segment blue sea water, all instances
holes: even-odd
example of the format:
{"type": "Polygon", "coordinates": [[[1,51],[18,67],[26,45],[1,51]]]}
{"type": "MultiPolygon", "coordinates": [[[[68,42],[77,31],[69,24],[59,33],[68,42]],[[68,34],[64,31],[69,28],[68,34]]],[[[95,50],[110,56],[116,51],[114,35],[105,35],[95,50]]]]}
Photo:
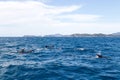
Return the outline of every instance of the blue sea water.
{"type": "Polygon", "coordinates": [[[0,38],[0,80],[120,80],[120,38],[118,37],[81,37],[77,38],[73,37],[66,37],[68,38],[63,37],[59,38],[47,37],[18,37],[10,38],[5,37],[7,38],[0,38]],[[28,53],[19,53],[18,51],[23,48],[27,51],[35,49],[34,50],[34,52],[28,53]],[[108,57],[106,58],[97,58],[95,57],[97,53],[101,53],[102,55],[108,57]]]}

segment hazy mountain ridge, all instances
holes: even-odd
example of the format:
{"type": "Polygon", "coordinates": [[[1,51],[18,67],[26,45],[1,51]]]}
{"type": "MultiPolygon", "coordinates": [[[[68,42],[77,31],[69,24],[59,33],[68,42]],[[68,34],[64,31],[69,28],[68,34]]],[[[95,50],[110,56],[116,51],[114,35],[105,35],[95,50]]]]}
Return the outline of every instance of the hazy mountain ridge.
{"type": "Polygon", "coordinates": [[[50,35],[46,35],[43,37],[109,37],[116,36],[120,36],[120,32],[116,32],[118,33],[107,34],[99,33],[92,34],[84,33],[86,34],[81,34],[77,33],[68,35],[56,34],[50,35]]]}
{"type": "Polygon", "coordinates": [[[117,33],[112,33],[112,35],[119,35],[120,37],[120,32],[115,32],[117,33]]]}
{"type": "Polygon", "coordinates": [[[56,34],[47,35],[43,36],[38,36],[28,35],[23,37],[112,37],[113,36],[120,37],[120,32],[116,32],[118,33],[107,34],[99,33],[92,34],[84,33],[86,34],[81,34],[77,33],[68,35],[56,34]]]}

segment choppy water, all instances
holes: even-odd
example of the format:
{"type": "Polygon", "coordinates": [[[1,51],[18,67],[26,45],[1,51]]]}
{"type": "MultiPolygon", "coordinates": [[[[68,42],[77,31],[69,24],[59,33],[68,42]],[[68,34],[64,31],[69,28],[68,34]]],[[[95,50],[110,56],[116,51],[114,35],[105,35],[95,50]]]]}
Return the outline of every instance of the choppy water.
{"type": "Polygon", "coordinates": [[[92,37],[72,38],[28,38],[22,37],[24,38],[0,38],[0,80],[120,80],[120,38],[115,37],[96,37],[90,38],[92,37]],[[23,48],[25,48],[25,50],[29,50],[34,49],[34,52],[30,53],[22,54],[16,52],[23,48]],[[100,53],[103,55],[109,57],[107,58],[95,58],[96,53],[100,53]],[[47,46],[51,46],[53,47],[44,48],[47,46]]]}

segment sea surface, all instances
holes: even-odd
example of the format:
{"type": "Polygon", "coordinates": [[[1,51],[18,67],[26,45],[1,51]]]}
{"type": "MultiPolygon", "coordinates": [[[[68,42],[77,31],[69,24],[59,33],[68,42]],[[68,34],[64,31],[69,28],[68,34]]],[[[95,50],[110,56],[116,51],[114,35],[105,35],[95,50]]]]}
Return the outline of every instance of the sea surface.
{"type": "Polygon", "coordinates": [[[120,80],[120,37],[78,37],[80,38],[74,37],[62,37],[58,38],[52,37],[1,37],[0,40],[0,80],[120,80]],[[100,54],[106,57],[103,58],[95,58],[96,54],[100,54]],[[22,53],[18,52],[23,48],[26,52],[26,53],[22,53]],[[33,50],[33,52],[29,52],[27,53],[28,50],[33,50]]]}

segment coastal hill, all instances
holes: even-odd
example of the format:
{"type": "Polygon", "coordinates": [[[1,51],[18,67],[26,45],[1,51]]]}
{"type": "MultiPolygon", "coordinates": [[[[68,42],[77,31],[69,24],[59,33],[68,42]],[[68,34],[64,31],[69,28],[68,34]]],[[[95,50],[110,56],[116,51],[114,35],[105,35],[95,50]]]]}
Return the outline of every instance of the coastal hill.
{"type": "Polygon", "coordinates": [[[120,36],[120,32],[116,32],[118,33],[112,33],[112,35],[119,36],[120,36]]]}
{"type": "Polygon", "coordinates": [[[45,35],[44,37],[63,37],[65,35],[59,34],[53,34],[49,35],[45,35]]]}
{"type": "Polygon", "coordinates": [[[116,32],[118,33],[106,34],[100,33],[90,34],[84,33],[86,34],[79,34],[79,33],[68,35],[56,34],[43,36],[46,37],[114,37],[112,36],[119,37],[120,36],[120,32],[116,32]]]}
{"type": "Polygon", "coordinates": [[[25,35],[24,37],[120,37],[120,32],[116,32],[118,33],[106,34],[100,33],[90,34],[84,33],[86,34],[80,34],[78,33],[69,35],[55,34],[47,35],[43,36],[39,36],[27,35],[28,36],[25,35]]]}

